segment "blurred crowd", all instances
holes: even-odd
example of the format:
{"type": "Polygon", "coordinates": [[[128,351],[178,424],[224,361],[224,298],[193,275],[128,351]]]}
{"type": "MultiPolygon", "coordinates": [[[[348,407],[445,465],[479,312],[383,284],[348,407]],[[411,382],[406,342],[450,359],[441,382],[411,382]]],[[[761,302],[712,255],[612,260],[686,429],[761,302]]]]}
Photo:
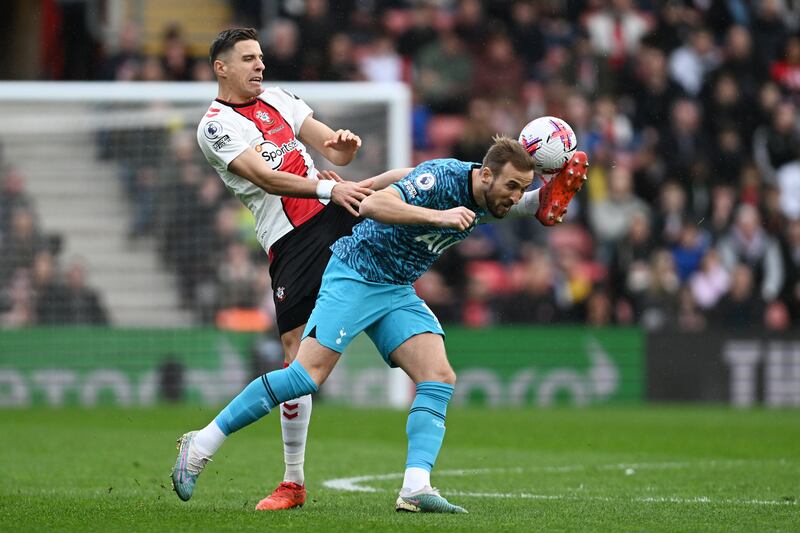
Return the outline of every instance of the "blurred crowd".
{"type": "Polygon", "coordinates": [[[87,266],[81,257],[71,257],[61,261],[61,235],[44,232],[39,223],[39,214],[32,198],[25,188],[25,178],[18,169],[4,163],[0,149],[0,328],[18,328],[36,324],[45,325],[103,325],[108,323],[108,317],[101,298],[96,291],[87,284],[87,266]]]}
{"type": "MultiPolygon", "coordinates": [[[[495,132],[516,136],[527,121],[546,114],[566,118],[591,160],[588,184],[572,203],[564,224],[548,229],[528,220],[482,226],[466,241],[450,249],[416,287],[442,321],[478,327],[501,323],[547,323],[626,324],[697,331],[710,327],[764,327],[780,331],[800,322],[800,93],[800,3],[791,0],[709,1],[554,0],[550,1],[400,0],[380,2],[310,0],[279,3],[278,15],[261,34],[268,81],[406,81],[413,90],[414,163],[438,156],[480,161],[495,132]]],[[[227,194],[194,145],[193,130],[171,136],[159,167],[122,165],[136,214],[130,236],[155,235],[162,244],[163,258],[179,274],[184,305],[196,310],[199,321],[213,322],[221,310],[269,305],[265,255],[255,243],[246,212],[227,194]]],[[[98,78],[125,80],[212,80],[207,61],[190,53],[177,23],[165,31],[161,56],[143,55],[136,25],[127,24],[114,53],[101,54],[95,69],[98,78]]],[[[263,2],[231,1],[238,24],[256,26],[263,2]]]]}

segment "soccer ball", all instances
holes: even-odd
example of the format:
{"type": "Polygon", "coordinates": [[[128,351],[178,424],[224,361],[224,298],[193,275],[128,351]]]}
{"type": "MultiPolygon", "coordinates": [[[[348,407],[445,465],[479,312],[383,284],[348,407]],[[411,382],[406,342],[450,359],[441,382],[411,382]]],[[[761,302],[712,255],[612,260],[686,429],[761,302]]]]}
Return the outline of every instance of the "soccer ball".
{"type": "Polygon", "coordinates": [[[575,134],[569,124],[557,117],[545,116],[536,119],[528,123],[522,130],[519,136],[519,141],[526,149],[534,160],[536,173],[544,174],[554,174],[560,171],[571,158],[577,147],[577,140],[575,134]]]}

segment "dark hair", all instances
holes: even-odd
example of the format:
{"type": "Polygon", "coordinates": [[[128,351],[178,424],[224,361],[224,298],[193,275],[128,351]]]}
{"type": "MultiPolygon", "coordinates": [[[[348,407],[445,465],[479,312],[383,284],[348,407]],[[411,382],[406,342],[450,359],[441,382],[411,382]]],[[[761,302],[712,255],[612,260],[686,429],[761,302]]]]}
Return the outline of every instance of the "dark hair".
{"type": "Polygon", "coordinates": [[[497,176],[501,172],[502,168],[506,163],[510,162],[514,168],[520,171],[530,171],[534,170],[534,160],[519,141],[510,138],[505,136],[498,135],[493,138],[494,143],[487,152],[482,163],[483,167],[487,167],[491,170],[493,175],[497,176]]]}
{"type": "Polygon", "coordinates": [[[220,32],[211,44],[209,56],[210,63],[213,69],[214,62],[220,55],[233,48],[237,42],[248,40],[254,40],[258,41],[258,36],[256,30],[252,28],[232,28],[220,32]]]}

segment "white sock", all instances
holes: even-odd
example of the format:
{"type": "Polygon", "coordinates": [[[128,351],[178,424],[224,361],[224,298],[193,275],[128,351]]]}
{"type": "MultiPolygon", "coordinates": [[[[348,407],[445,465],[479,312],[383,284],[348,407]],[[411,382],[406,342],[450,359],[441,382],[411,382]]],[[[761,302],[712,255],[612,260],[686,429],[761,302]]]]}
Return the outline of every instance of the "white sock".
{"type": "Polygon", "coordinates": [[[285,402],[281,406],[281,424],[284,447],[284,456],[286,467],[284,478],[284,482],[293,482],[301,485],[304,484],[304,458],[308,429],[312,407],[312,400],[311,395],[306,395],[299,398],[285,402]]]}
{"type": "Polygon", "coordinates": [[[192,443],[200,454],[209,458],[215,453],[227,438],[213,419],[208,425],[197,433],[192,443]]]}
{"type": "Polygon", "coordinates": [[[410,467],[405,470],[403,485],[401,490],[401,494],[408,494],[419,490],[426,486],[430,486],[430,472],[422,468],[416,467],[410,467]]]}

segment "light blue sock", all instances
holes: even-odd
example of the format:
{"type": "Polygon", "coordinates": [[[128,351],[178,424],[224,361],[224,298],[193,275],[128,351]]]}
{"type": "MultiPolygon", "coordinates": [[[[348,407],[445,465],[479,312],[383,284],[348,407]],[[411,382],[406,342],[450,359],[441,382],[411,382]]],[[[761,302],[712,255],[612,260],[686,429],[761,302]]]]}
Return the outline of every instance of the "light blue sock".
{"type": "Polygon", "coordinates": [[[277,405],[287,400],[291,400],[310,393],[316,392],[318,388],[305,369],[299,362],[295,361],[290,365],[283,369],[273,371],[255,379],[219,413],[215,420],[216,424],[226,436],[254,422],[267,414],[277,405]]]}
{"type": "Polygon", "coordinates": [[[438,382],[421,382],[416,385],[416,396],[410,410],[407,424],[408,450],[406,468],[417,467],[430,471],[435,462],[442,444],[445,432],[445,422],[447,405],[453,393],[454,387],[449,384],[438,382]]]}

